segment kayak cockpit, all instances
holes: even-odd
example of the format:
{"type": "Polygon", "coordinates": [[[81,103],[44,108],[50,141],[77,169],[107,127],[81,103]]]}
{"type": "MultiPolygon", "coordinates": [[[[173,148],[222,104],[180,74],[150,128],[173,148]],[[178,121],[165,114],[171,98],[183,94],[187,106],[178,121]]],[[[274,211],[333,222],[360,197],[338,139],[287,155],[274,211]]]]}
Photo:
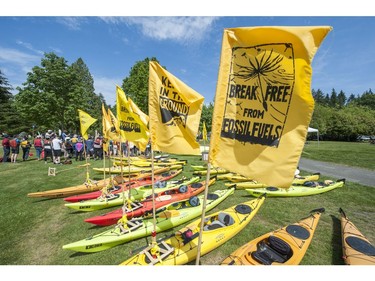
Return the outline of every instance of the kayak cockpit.
{"type": "Polygon", "coordinates": [[[206,218],[205,223],[203,230],[206,231],[208,231],[223,227],[228,226],[234,224],[234,219],[229,214],[222,212],[215,216],[208,218],[206,218]]]}

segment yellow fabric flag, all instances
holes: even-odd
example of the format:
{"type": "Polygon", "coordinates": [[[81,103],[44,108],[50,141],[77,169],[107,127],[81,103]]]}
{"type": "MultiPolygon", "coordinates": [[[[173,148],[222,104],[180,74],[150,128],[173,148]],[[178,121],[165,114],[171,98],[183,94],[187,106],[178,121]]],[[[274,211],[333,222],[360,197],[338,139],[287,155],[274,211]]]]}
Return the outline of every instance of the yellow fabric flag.
{"type": "Polygon", "coordinates": [[[109,124],[109,130],[108,134],[110,139],[116,141],[120,141],[120,131],[118,121],[117,119],[111,110],[108,107],[107,112],[107,116],[109,124]]]}
{"type": "Polygon", "coordinates": [[[200,155],[200,145],[196,141],[204,98],[204,97],[189,87],[180,80],[164,69],[156,61],[151,61],[149,65],[149,111],[150,123],[151,143],[154,150],[177,154],[196,155],[200,155]]]}
{"type": "Polygon", "coordinates": [[[215,99],[210,147],[209,160],[211,164],[240,174],[269,185],[287,188],[291,185],[305,141],[314,106],[314,102],[311,92],[311,77],[312,73],[311,62],[322,41],[332,28],[328,26],[313,26],[311,27],[250,27],[225,29],[223,37],[220,66],[215,99]]]}
{"type": "Polygon", "coordinates": [[[140,119],[147,128],[149,121],[149,116],[142,111],[140,109],[133,101],[131,98],[128,98],[128,101],[133,112],[138,115],[140,119]]]}
{"type": "MultiPolygon", "coordinates": [[[[142,111],[140,109],[133,101],[131,98],[128,98],[128,101],[131,108],[134,114],[138,115],[140,119],[146,128],[148,128],[149,116],[142,111]]],[[[135,145],[138,146],[141,151],[143,151],[145,150],[148,143],[149,137],[150,134],[148,129],[147,130],[146,132],[147,136],[147,141],[135,142],[135,145]]]]}
{"type": "Polygon", "coordinates": [[[87,131],[90,126],[98,120],[92,117],[87,113],[79,109],[78,110],[80,122],[80,128],[82,137],[86,140],[88,139],[88,136],[87,131]]]}
{"type": "Polygon", "coordinates": [[[203,133],[202,131],[202,137],[204,141],[205,141],[209,140],[207,138],[207,131],[205,122],[203,122],[203,131],[202,129],[203,133]]]}
{"type": "Polygon", "coordinates": [[[102,118],[103,136],[103,150],[108,153],[109,151],[109,138],[110,140],[109,133],[110,127],[111,125],[109,121],[109,118],[106,111],[103,102],[102,105],[102,118]]]}
{"type": "Polygon", "coordinates": [[[147,133],[148,129],[143,123],[138,115],[133,112],[123,90],[118,86],[116,86],[117,102],[116,101],[117,113],[117,119],[119,123],[119,127],[122,138],[128,140],[128,141],[146,143],[148,142],[148,138],[147,133]]]}

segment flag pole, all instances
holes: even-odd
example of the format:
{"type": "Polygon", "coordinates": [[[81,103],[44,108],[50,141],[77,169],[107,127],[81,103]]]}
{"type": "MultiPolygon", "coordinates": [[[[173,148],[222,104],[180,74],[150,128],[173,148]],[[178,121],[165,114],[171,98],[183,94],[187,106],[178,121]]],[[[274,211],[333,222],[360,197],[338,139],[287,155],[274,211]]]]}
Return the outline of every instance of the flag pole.
{"type": "Polygon", "coordinates": [[[205,185],[204,198],[202,206],[202,211],[200,228],[199,235],[197,250],[196,265],[199,265],[200,257],[201,253],[202,235],[202,230],[203,232],[205,214],[206,204],[208,192],[208,186],[210,178],[210,173],[211,165],[209,161],[207,167],[207,172],[205,185]]]}
{"type": "Polygon", "coordinates": [[[154,182],[154,153],[153,148],[151,143],[151,160],[152,158],[151,165],[151,174],[152,192],[152,200],[153,218],[153,223],[152,240],[152,245],[156,245],[156,218],[155,201],[154,182]]]}

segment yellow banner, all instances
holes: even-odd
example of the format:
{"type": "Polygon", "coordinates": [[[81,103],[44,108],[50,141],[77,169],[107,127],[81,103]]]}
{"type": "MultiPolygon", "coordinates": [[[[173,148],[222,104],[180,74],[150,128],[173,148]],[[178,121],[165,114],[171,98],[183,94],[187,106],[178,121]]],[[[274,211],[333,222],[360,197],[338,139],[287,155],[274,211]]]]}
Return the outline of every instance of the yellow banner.
{"type": "Polygon", "coordinates": [[[107,112],[107,116],[109,124],[109,130],[108,134],[110,139],[116,141],[120,141],[120,131],[118,121],[117,119],[110,109],[108,107],[107,112]]]}
{"type": "Polygon", "coordinates": [[[129,141],[138,142],[148,142],[147,129],[143,123],[138,115],[133,112],[123,90],[118,86],[116,86],[117,102],[116,101],[117,111],[117,119],[119,123],[119,128],[121,133],[122,139],[125,139],[129,141]]]}
{"type": "Polygon", "coordinates": [[[311,62],[317,50],[321,43],[332,28],[327,26],[311,27],[256,27],[224,29],[220,66],[215,100],[210,147],[209,160],[213,165],[232,171],[269,185],[287,188],[291,185],[305,141],[314,106],[314,102],[311,92],[311,77],[312,73],[311,62]]]}
{"type": "MultiPolygon", "coordinates": [[[[133,101],[132,99],[128,98],[128,101],[131,108],[134,114],[138,115],[140,119],[146,128],[148,128],[149,119],[149,116],[142,111],[140,109],[133,101]]],[[[135,142],[135,144],[141,151],[145,151],[146,147],[147,146],[150,134],[148,129],[147,129],[146,133],[147,135],[147,141],[144,140],[139,142],[135,142]]]]}
{"type": "Polygon", "coordinates": [[[204,141],[205,141],[209,140],[207,138],[207,131],[205,122],[203,122],[203,128],[202,137],[204,141]]]}
{"type": "Polygon", "coordinates": [[[103,136],[103,149],[105,152],[109,152],[109,132],[111,125],[109,121],[109,118],[106,111],[103,102],[102,104],[102,118],[103,136]]]}
{"type": "Polygon", "coordinates": [[[88,139],[88,136],[87,131],[90,126],[98,120],[94,118],[93,118],[87,113],[79,109],[78,108],[78,112],[80,121],[80,128],[82,137],[86,140],[88,139]]]}
{"type": "Polygon", "coordinates": [[[150,123],[151,143],[154,150],[170,153],[189,155],[200,155],[200,145],[196,141],[204,98],[204,97],[189,87],[180,80],[164,69],[157,62],[151,61],[149,65],[149,111],[150,123]]]}

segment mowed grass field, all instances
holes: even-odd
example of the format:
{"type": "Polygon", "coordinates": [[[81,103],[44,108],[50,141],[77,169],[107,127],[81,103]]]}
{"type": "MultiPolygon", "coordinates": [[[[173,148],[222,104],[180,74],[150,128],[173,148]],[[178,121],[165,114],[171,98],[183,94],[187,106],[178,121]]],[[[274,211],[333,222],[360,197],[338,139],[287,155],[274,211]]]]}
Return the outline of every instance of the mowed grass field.
{"type": "MultiPolygon", "coordinates": [[[[0,164],[0,200],[1,204],[0,229],[0,265],[116,265],[129,258],[133,250],[146,245],[150,242],[150,237],[137,240],[98,253],[86,254],[63,250],[63,245],[103,232],[111,227],[97,227],[84,222],[85,218],[106,213],[119,207],[92,212],[79,212],[66,208],[63,199],[46,199],[28,198],[27,193],[54,189],[81,184],[85,181],[86,168],[80,166],[86,162],[75,162],[70,165],[55,165],[34,160],[32,156],[27,162],[0,164]],[[56,168],[57,176],[48,176],[48,167],[56,168]]],[[[375,240],[373,225],[375,218],[375,188],[348,182],[343,187],[320,195],[290,198],[267,198],[257,214],[245,229],[219,248],[201,257],[200,261],[201,265],[218,265],[232,252],[245,243],[265,233],[295,222],[308,215],[311,210],[324,207],[326,211],[321,218],[311,244],[301,264],[306,265],[343,265],[341,242],[339,207],[343,208],[347,215],[369,240],[374,244],[375,240]]],[[[317,160],[335,159],[336,163],[358,166],[368,163],[364,166],[374,173],[375,145],[356,143],[330,143],[320,142],[319,146],[311,141],[305,148],[302,157],[314,158],[318,154],[317,160]]],[[[234,194],[207,214],[253,199],[243,190],[236,190],[234,194]]],[[[189,166],[205,164],[199,156],[170,155],[188,161],[181,176],[192,177],[193,169],[189,166]]],[[[91,179],[103,179],[103,174],[91,170],[94,167],[102,167],[104,162],[90,160],[90,175],[91,179]]],[[[183,225],[157,235],[158,239],[175,232],[183,227],[183,225]]],[[[224,181],[218,181],[208,190],[225,189],[224,181]]],[[[301,171],[302,176],[309,174],[301,171]]],[[[329,179],[323,175],[322,179],[329,179]]]]}

